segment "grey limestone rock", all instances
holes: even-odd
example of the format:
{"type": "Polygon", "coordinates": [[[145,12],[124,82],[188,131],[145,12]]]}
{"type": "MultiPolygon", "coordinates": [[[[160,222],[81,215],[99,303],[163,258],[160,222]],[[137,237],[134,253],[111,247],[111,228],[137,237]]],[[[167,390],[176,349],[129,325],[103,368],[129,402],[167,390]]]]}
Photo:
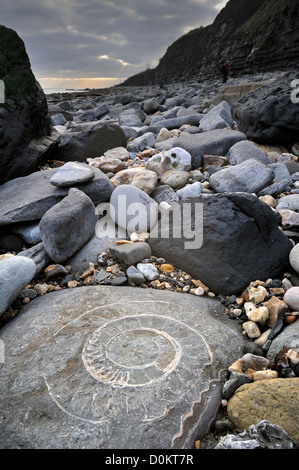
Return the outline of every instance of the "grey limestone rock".
{"type": "Polygon", "coordinates": [[[110,199],[111,209],[111,219],[120,227],[125,229],[129,232],[147,232],[156,224],[158,215],[158,205],[148,194],[136,187],[124,184],[119,186],[114,190],[110,199]]]}
{"type": "Polygon", "coordinates": [[[154,145],[160,152],[164,149],[170,149],[176,147],[181,147],[191,154],[192,158],[192,165],[194,169],[201,167],[202,165],[203,156],[206,155],[225,156],[233,145],[240,141],[247,140],[246,135],[240,132],[226,129],[219,129],[211,131],[197,134],[182,133],[180,137],[174,137],[156,144],[154,145]]]}
{"type": "MultiPolygon", "coordinates": [[[[57,169],[43,171],[39,171],[25,177],[13,179],[0,187],[0,225],[7,225],[15,223],[41,219],[45,212],[64,198],[69,193],[69,188],[60,188],[53,186],[50,182],[51,177],[57,173],[57,169]]],[[[92,181],[84,184],[80,184],[80,190],[88,195],[92,200],[95,206],[109,199],[113,188],[107,176],[100,170],[93,168],[95,175],[92,181]]]]}
{"type": "Polygon", "coordinates": [[[84,183],[88,183],[90,181],[94,178],[95,174],[91,166],[82,163],[76,162],[68,162],[57,170],[58,171],[51,177],[50,182],[53,185],[59,187],[69,187],[84,183]]]}
{"type": "Polygon", "coordinates": [[[210,185],[217,193],[234,192],[240,192],[257,193],[267,186],[273,181],[275,176],[274,171],[263,163],[253,158],[234,166],[229,166],[219,170],[210,177],[210,185]]]}
{"type": "Polygon", "coordinates": [[[39,224],[42,241],[45,249],[48,254],[55,263],[61,263],[78,251],[92,236],[95,232],[95,226],[98,219],[96,212],[95,207],[90,198],[78,189],[72,188],[64,199],[46,212],[39,224]]]}
{"type": "Polygon", "coordinates": [[[273,450],[280,449],[298,449],[299,447],[296,443],[281,426],[273,424],[266,420],[262,420],[256,425],[252,425],[245,431],[237,435],[230,434],[221,439],[219,443],[216,445],[215,449],[269,449],[273,450]]]}
{"type": "Polygon", "coordinates": [[[112,254],[113,258],[120,262],[124,263],[129,266],[137,263],[142,260],[151,256],[151,251],[150,247],[147,243],[143,242],[138,242],[136,243],[132,243],[120,245],[110,245],[110,253],[112,254]]]}
{"type": "Polygon", "coordinates": [[[292,244],[283,232],[279,230],[275,214],[271,208],[254,196],[246,193],[230,193],[205,195],[190,198],[185,208],[185,199],[171,206],[172,217],[165,221],[162,217],[158,224],[157,230],[151,232],[148,242],[151,247],[153,255],[165,258],[170,263],[191,274],[195,279],[199,279],[215,293],[221,293],[226,295],[235,294],[243,291],[253,279],[267,280],[268,278],[281,275],[289,265],[289,254],[292,248],[292,244]]]}
{"type": "Polygon", "coordinates": [[[297,136],[299,123],[298,106],[291,98],[294,90],[291,85],[293,81],[299,78],[298,72],[289,72],[271,83],[257,89],[244,96],[232,106],[232,112],[233,118],[237,121],[239,129],[246,134],[248,138],[260,143],[269,144],[277,144],[292,143],[297,141],[297,136]]]}
{"type": "Polygon", "coordinates": [[[12,257],[6,258],[0,261],[0,316],[5,312],[18,295],[34,277],[36,273],[36,266],[33,260],[22,256],[14,256],[12,257]]]}
{"type": "Polygon", "coordinates": [[[228,127],[232,128],[233,121],[229,104],[225,101],[221,102],[221,103],[214,107],[201,119],[199,127],[204,132],[210,131],[218,129],[223,129],[228,127]]]}
{"type": "Polygon", "coordinates": [[[186,296],[178,293],[127,287],[95,286],[53,292],[31,301],[15,319],[0,329],[0,339],[5,342],[5,363],[1,364],[0,407],[5,416],[0,425],[1,433],[0,448],[64,449],[193,449],[195,441],[205,434],[216,416],[227,367],[240,356],[244,341],[237,325],[224,315],[224,307],[214,299],[186,296]]]}
{"type": "Polygon", "coordinates": [[[231,148],[226,156],[230,165],[235,165],[243,162],[251,158],[254,158],[266,164],[270,164],[271,162],[270,160],[263,151],[251,142],[247,141],[239,142],[233,146],[231,148]]]}

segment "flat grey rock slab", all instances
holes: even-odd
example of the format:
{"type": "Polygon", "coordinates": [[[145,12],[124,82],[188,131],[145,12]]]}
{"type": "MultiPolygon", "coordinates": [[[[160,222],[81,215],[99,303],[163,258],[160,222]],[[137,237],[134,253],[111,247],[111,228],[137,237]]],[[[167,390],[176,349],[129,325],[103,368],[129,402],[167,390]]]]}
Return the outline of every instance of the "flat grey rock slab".
{"type": "Polygon", "coordinates": [[[240,132],[227,129],[219,129],[206,132],[202,132],[198,134],[194,134],[182,133],[180,137],[174,137],[155,144],[155,146],[160,152],[165,149],[166,150],[176,147],[180,147],[182,148],[191,154],[193,168],[198,168],[202,166],[202,159],[204,155],[208,155],[225,156],[231,147],[240,141],[247,140],[246,135],[240,132]]]}
{"type": "MultiPolygon", "coordinates": [[[[50,169],[52,170],[39,171],[25,177],[17,178],[6,183],[0,187],[0,226],[20,222],[31,221],[41,219],[44,214],[52,207],[63,199],[70,192],[68,187],[61,188],[53,186],[49,181],[58,171],[58,169],[50,169]]],[[[108,200],[112,193],[113,188],[107,176],[99,169],[93,168],[95,175],[92,181],[78,185],[79,189],[89,196],[95,205],[108,200]]]]}
{"type": "Polygon", "coordinates": [[[86,183],[92,180],[94,176],[94,172],[91,166],[78,162],[68,162],[60,168],[58,170],[51,178],[50,181],[51,184],[58,187],[70,187],[77,184],[86,183]]]}
{"type": "Polygon", "coordinates": [[[95,286],[54,292],[32,301],[9,323],[0,330],[0,338],[4,344],[5,360],[1,365],[0,400],[0,448],[138,449],[193,448],[195,439],[207,430],[221,400],[221,390],[225,379],[227,367],[242,354],[243,339],[237,323],[227,318],[221,304],[215,300],[177,293],[126,287],[95,286]]]}

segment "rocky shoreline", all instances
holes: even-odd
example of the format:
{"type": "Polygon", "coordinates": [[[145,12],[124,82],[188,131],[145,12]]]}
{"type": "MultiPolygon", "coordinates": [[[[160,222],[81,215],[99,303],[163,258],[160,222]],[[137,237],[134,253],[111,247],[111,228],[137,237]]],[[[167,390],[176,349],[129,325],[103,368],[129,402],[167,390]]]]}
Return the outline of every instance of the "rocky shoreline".
{"type": "Polygon", "coordinates": [[[229,80],[228,86],[221,85],[217,80],[206,83],[187,82],[158,87],[129,87],[47,96],[49,113],[59,143],[51,157],[35,173],[8,181],[0,187],[0,275],[1,279],[0,322],[4,342],[6,333],[19,315],[39,298],[56,292],[100,286],[120,287],[130,286],[140,290],[173,292],[196,299],[213,299],[221,305],[228,320],[237,327],[244,345],[242,353],[229,364],[222,387],[219,419],[214,415],[211,434],[194,439],[194,448],[298,448],[299,346],[298,334],[299,292],[298,214],[299,148],[293,137],[297,125],[292,114],[294,105],[290,100],[290,77],[278,72],[229,80]],[[200,203],[203,211],[201,243],[188,251],[183,244],[196,235],[196,213],[192,212],[188,235],[175,217],[182,215],[186,204],[195,210],[200,203]],[[163,216],[175,209],[172,229],[181,228],[182,237],[163,237],[163,216]],[[276,116],[272,98],[275,88],[282,89],[282,98],[291,103],[282,116],[276,116]],[[145,208],[145,215],[138,220],[143,230],[131,229],[134,220],[129,210],[131,203],[145,208]],[[237,431],[251,428],[250,418],[261,422],[269,434],[266,443],[256,429],[240,435],[237,431]],[[258,93],[263,97],[265,116],[257,116],[253,104],[259,102],[258,93]],[[126,198],[124,220],[118,210],[121,196],[126,198]],[[270,399],[271,393],[281,401],[277,413],[270,399]],[[264,403],[250,406],[255,400],[255,394],[266,398],[264,403]],[[103,222],[108,205],[116,210],[103,222]],[[152,236],[157,223],[159,237],[152,236]],[[217,445],[219,438],[229,435],[217,445]],[[248,117],[241,113],[248,109],[248,117]]]}

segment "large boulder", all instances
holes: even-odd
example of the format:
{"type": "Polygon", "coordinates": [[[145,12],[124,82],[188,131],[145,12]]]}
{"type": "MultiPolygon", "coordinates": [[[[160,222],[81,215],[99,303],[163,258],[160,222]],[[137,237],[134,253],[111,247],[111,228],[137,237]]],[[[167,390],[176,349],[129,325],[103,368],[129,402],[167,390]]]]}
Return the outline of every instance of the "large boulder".
{"type": "Polygon", "coordinates": [[[210,180],[210,186],[215,191],[220,193],[229,192],[240,192],[257,193],[272,183],[274,179],[275,175],[274,171],[262,162],[253,158],[252,158],[239,164],[226,167],[211,175],[210,180]]]}
{"type": "Polygon", "coordinates": [[[225,156],[233,145],[240,141],[247,140],[246,135],[240,132],[227,129],[219,129],[206,132],[204,132],[197,134],[182,133],[180,137],[174,137],[164,141],[156,143],[155,146],[159,151],[165,150],[169,150],[172,148],[178,147],[182,148],[191,154],[193,168],[197,168],[202,166],[203,156],[206,155],[225,156]]]}
{"type": "Polygon", "coordinates": [[[34,260],[21,256],[11,256],[13,257],[6,258],[0,261],[0,316],[3,314],[20,292],[34,277],[36,273],[36,266],[34,260]]]}
{"type": "Polygon", "coordinates": [[[89,197],[77,188],[71,188],[67,196],[60,202],[47,211],[41,220],[39,225],[42,241],[46,252],[55,263],[61,263],[76,253],[81,248],[85,245],[95,232],[95,227],[98,219],[94,205],[89,197]]]}
{"type": "Polygon", "coordinates": [[[57,152],[57,158],[63,161],[75,161],[84,162],[89,158],[94,158],[102,156],[106,151],[118,147],[127,147],[127,140],[123,131],[119,126],[112,124],[104,124],[96,121],[96,123],[91,123],[83,130],[76,132],[71,132],[64,134],[57,152]]]}
{"type": "MultiPolygon", "coordinates": [[[[39,171],[25,177],[13,179],[0,187],[0,225],[8,225],[19,222],[38,220],[44,215],[46,211],[59,202],[68,194],[69,188],[67,187],[60,188],[55,186],[50,183],[50,179],[60,170],[56,169],[44,171],[39,171]]],[[[88,195],[95,205],[97,205],[109,199],[113,189],[108,177],[101,171],[96,168],[91,167],[95,175],[92,181],[78,185],[83,192],[88,195]]]]}
{"type": "Polygon", "coordinates": [[[273,82],[255,90],[243,97],[232,106],[232,116],[236,121],[240,130],[246,134],[248,138],[260,143],[267,144],[288,144],[297,142],[298,138],[299,117],[298,108],[298,103],[291,99],[295,90],[292,86],[293,81],[299,78],[299,72],[292,72],[284,75],[273,82]]]}
{"type": "Polygon", "coordinates": [[[0,165],[0,184],[20,176],[28,175],[37,169],[51,154],[58,145],[59,139],[57,132],[51,135],[52,129],[46,99],[41,87],[34,77],[24,43],[15,31],[0,25],[0,79],[4,82],[5,90],[5,102],[0,104],[0,146],[1,150],[0,165]]]}
{"type": "Polygon", "coordinates": [[[226,295],[239,293],[247,287],[251,281],[258,279],[262,280],[281,275],[289,265],[288,260],[292,245],[288,238],[278,228],[276,216],[272,209],[252,195],[245,193],[229,193],[227,194],[203,195],[179,202],[173,205],[169,212],[173,214],[168,217],[164,214],[156,228],[152,230],[148,242],[154,255],[165,258],[169,262],[191,274],[195,279],[199,279],[215,293],[221,293],[226,295]]]}
{"type": "Polygon", "coordinates": [[[0,448],[75,449],[194,449],[194,442],[206,433],[216,415],[221,399],[221,391],[225,380],[227,367],[242,354],[244,340],[236,322],[232,322],[224,312],[224,307],[214,299],[157,290],[127,287],[93,286],[50,293],[31,301],[20,314],[0,330],[0,340],[5,341],[5,363],[1,364],[0,407],[2,414],[0,448]]]}

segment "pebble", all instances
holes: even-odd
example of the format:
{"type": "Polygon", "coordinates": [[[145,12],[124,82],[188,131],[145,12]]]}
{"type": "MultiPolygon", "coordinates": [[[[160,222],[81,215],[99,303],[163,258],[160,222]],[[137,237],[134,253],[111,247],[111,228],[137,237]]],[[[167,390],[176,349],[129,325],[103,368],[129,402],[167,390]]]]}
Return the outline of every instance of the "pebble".
{"type": "Polygon", "coordinates": [[[256,323],[252,321],[248,321],[243,323],[242,326],[245,332],[248,336],[250,339],[259,338],[261,335],[260,329],[256,323]]]}
{"type": "Polygon", "coordinates": [[[138,263],[137,266],[137,270],[143,275],[146,280],[151,281],[158,279],[159,275],[158,269],[152,264],[148,263],[138,263]]]}
{"type": "Polygon", "coordinates": [[[254,303],[252,302],[246,302],[244,305],[247,317],[251,320],[262,325],[265,324],[267,320],[269,315],[267,307],[256,307],[254,303]]]}
{"type": "Polygon", "coordinates": [[[179,170],[170,170],[163,174],[161,178],[161,184],[170,186],[171,188],[176,189],[180,189],[184,187],[188,181],[190,176],[188,172],[183,171],[179,170]]]}
{"type": "Polygon", "coordinates": [[[90,181],[94,178],[94,172],[91,167],[83,163],[75,162],[68,162],[61,166],[55,174],[50,180],[51,184],[58,187],[69,187],[73,186],[77,184],[81,184],[86,183],[90,181]]]}
{"type": "Polygon", "coordinates": [[[34,287],[35,291],[40,295],[43,295],[47,293],[49,289],[49,286],[46,284],[35,284],[34,287]]]}
{"type": "Polygon", "coordinates": [[[284,295],[283,301],[284,299],[284,301],[288,306],[290,308],[293,310],[299,310],[299,287],[291,287],[284,295]]]}
{"type": "Polygon", "coordinates": [[[242,364],[242,370],[246,371],[247,369],[260,370],[267,369],[270,363],[268,359],[261,356],[258,356],[253,354],[247,353],[241,358],[242,364]]]}
{"type": "Polygon", "coordinates": [[[44,271],[45,280],[47,281],[51,281],[58,278],[68,274],[68,271],[64,266],[55,264],[57,265],[51,265],[47,267],[44,271]]]}
{"type": "Polygon", "coordinates": [[[276,371],[270,370],[265,370],[261,371],[258,371],[254,373],[253,377],[253,381],[274,379],[278,377],[278,373],[276,371]]]}
{"type": "Polygon", "coordinates": [[[140,285],[146,281],[145,278],[138,269],[133,266],[131,266],[127,269],[126,273],[129,279],[137,285],[140,285]]]}
{"type": "Polygon", "coordinates": [[[268,291],[262,286],[255,287],[251,286],[249,286],[248,291],[248,297],[250,302],[253,302],[258,304],[262,302],[268,295],[268,291]]]}

